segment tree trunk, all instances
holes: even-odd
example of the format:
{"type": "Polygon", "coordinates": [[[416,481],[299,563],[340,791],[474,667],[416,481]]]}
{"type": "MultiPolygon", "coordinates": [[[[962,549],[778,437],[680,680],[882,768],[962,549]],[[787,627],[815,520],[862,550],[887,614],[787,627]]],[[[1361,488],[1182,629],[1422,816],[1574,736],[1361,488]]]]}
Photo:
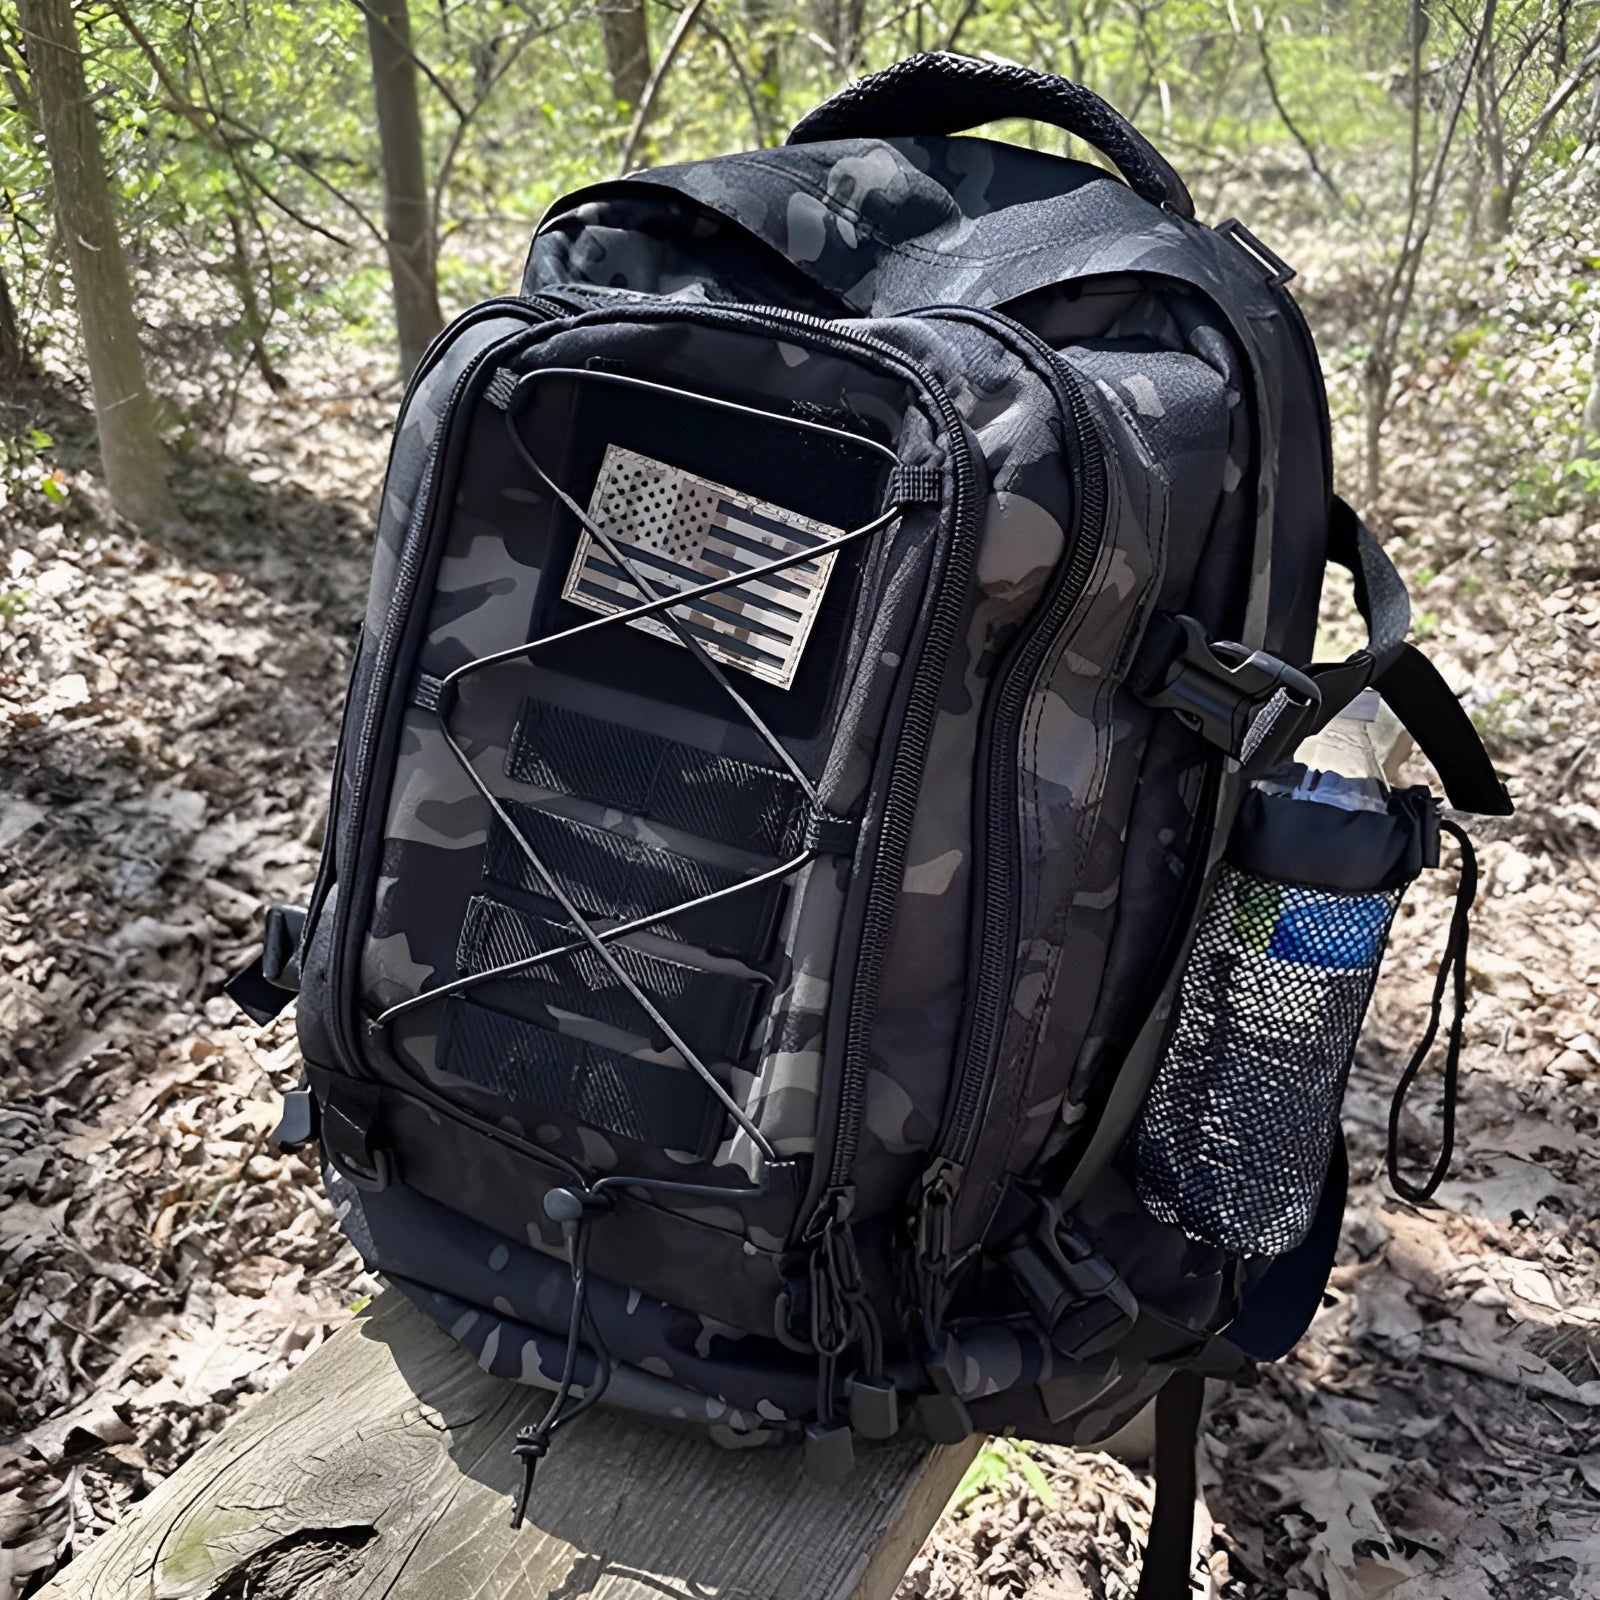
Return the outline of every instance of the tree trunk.
{"type": "Polygon", "coordinates": [[[637,108],[649,79],[651,69],[648,32],[644,0],[604,0],[601,15],[606,60],[614,100],[632,110],[637,108]]]}
{"type": "Polygon", "coordinates": [[[31,362],[23,343],[16,317],[14,305],[2,268],[0,271],[0,381],[21,379],[31,372],[31,362]]]}
{"type": "Polygon", "coordinates": [[[179,517],[165,477],[165,465],[138,341],[131,288],[120,244],[95,121],[92,114],[71,0],[20,0],[19,13],[40,121],[54,179],[56,209],[69,260],[94,397],[100,453],[112,501],[118,513],[142,529],[154,529],[179,517]]]}
{"type": "Polygon", "coordinates": [[[411,50],[408,0],[363,0],[371,63],[385,190],[387,248],[392,280],[401,366],[405,375],[414,370],[429,342],[442,328],[418,93],[416,64],[411,50]]]}
{"type": "Polygon", "coordinates": [[[1363,432],[1362,477],[1365,508],[1369,509],[1375,504],[1381,488],[1383,432],[1389,410],[1393,377],[1393,363],[1375,354],[1366,361],[1363,372],[1363,432]]]}
{"type": "Polygon", "coordinates": [[[1480,110],[1480,142],[1486,169],[1486,189],[1485,232],[1492,243],[1502,240],[1509,230],[1511,202],[1507,173],[1506,131],[1502,111],[1503,86],[1499,83],[1494,36],[1491,29],[1484,41],[1482,62],[1477,80],[1477,97],[1480,110]]]}
{"type": "Polygon", "coordinates": [[[782,84],[780,46],[773,28],[775,0],[746,0],[745,9],[747,33],[758,44],[755,118],[757,142],[764,146],[780,144],[784,132],[778,120],[782,84]]]}

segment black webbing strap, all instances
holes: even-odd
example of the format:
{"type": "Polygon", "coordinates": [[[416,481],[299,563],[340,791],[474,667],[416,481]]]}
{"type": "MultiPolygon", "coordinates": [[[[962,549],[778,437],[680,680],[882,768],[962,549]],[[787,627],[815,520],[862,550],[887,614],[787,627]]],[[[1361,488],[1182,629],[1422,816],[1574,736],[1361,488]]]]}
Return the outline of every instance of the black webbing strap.
{"type": "MultiPolygon", "coordinates": [[[[747,874],[702,862],[618,833],[519,802],[506,802],[507,813],[567,894],[585,915],[601,915],[627,920],[720,891],[742,881],[747,874]]],[[[739,893],[705,906],[688,909],[652,926],[653,932],[752,962],[764,958],[783,885],[775,882],[765,888],[739,893]]],[[[541,897],[547,888],[503,824],[493,818],[489,829],[484,864],[485,876],[541,897]]]]}
{"type": "Polygon", "coordinates": [[[622,1055],[594,1044],[458,999],[448,1001],[439,1032],[438,1059],[441,1070],[508,1099],[563,1114],[594,1128],[659,1148],[704,1158],[715,1150],[724,1120],[723,1110],[699,1078],[686,1068],[622,1055]]]}
{"type": "MultiPolygon", "coordinates": [[[[738,1060],[765,985],[733,974],[707,971],[619,943],[614,950],[619,965],[651,998],[671,1024],[695,1050],[709,1060],[738,1060]]],[[[609,969],[586,947],[566,956],[530,967],[514,979],[522,1002],[513,1009],[536,1006],[547,1013],[551,1027],[562,1010],[648,1037],[651,1027],[634,1000],[609,969]]],[[[458,945],[457,964],[462,975],[484,973],[572,943],[572,930],[558,922],[484,896],[475,896],[470,902],[458,945]]]]}
{"type": "Polygon", "coordinates": [[[1335,498],[1329,528],[1328,558],[1350,570],[1357,609],[1369,628],[1369,643],[1342,662],[1314,665],[1307,670],[1321,691],[1322,703],[1314,728],[1321,728],[1368,686],[1376,688],[1439,773],[1453,807],[1485,815],[1510,815],[1512,804],[1467,713],[1428,658],[1406,640],[1411,614],[1404,583],[1377,541],[1345,501],[1335,498]]]}
{"type": "Polygon", "coordinates": [[[1135,1600],[1188,1600],[1197,1477],[1196,1454],[1206,1379],[1198,1373],[1180,1369],[1164,1384],[1155,1401],[1154,1510],[1135,1600]]]}
{"type": "Polygon", "coordinates": [[[1375,683],[1402,652],[1410,625],[1410,605],[1404,582],[1378,542],[1347,503],[1335,496],[1329,521],[1327,558],[1351,572],[1356,608],[1369,629],[1367,644],[1341,662],[1313,664],[1306,670],[1321,692],[1321,709],[1308,732],[1319,730],[1346,708],[1362,690],[1375,683]]]}
{"type": "Polygon", "coordinates": [[[1510,815],[1514,809],[1506,788],[1497,775],[1477,731],[1465,709],[1432,663],[1416,648],[1407,644],[1374,684],[1440,775],[1451,805],[1460,810],[1495,816],[1510,815]]]}
{"type": "Polygon", "coordinates": [[[803,841],[809,805],[799,785],[786,773],[530,698],[524,701],[505,762],[506,775],[517,781],[576,796],[682,830],[694,836],[776,857],[791,856],[803,841]]]}
{"type": "Polygon", "coordinates": [[[299,991],[299,952],[304,933],[306,913],[302,908],[284,905],[275,905],[269,908],[265,921],[262,953],[245,968],[233,975],[224,985],[224,991],[256,1024],[265,1025],[281,1013],[299,991]]]}

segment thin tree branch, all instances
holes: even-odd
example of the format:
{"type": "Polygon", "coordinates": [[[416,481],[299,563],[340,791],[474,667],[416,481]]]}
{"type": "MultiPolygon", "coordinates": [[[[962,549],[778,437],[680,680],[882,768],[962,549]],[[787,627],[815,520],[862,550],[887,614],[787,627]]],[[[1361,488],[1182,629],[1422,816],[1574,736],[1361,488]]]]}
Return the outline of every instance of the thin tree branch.
{"type": "Polygon", "coordinates": [[[734,43],[722,28],[712,20],[708,19],[702,23],[703,31],[723,49],[736,77],[752,118],[754,135],[758,144],[763,143],[766,137],[765,117],[756,92],[734,43]]]}
{"type": "Polygon", "coordinates": [[[440,77],[397,32],[386,17],[375,12],[367,0],[351,0],[352,4],[371,22],[378,24],[396,46],[437,91],[459,120],[468,120],[468,114],[450,89],[440,77]]]}
{"type": "Polygon", "coordinates": [[[619,165],[619,174],[624,175],[631,169],[635,153],[664,82],[704,4],[704,0],[693,0],[681,13],[664,47],[642,95],[622,148],[619,165]]]}
{"type": "Polygon", "coordinates": [[[978,9],[981,0],[964,0],[962,7],[958,13],[947,35],[943,48],[947,51],[954,51],[961,34],[967,24],[978,9]]]}
{"type": "Polygon", "coordinates": [[[350,241],[300,212],[280,197],[252,167],[243,160],[231,141],[222,135],[217,114],[214,110],[193,105],[179,86],[151,41],[131,15],[123,0],[111,0],[111,8],[154,73],[167,98],[166,107],[187,121],[206,142],[221,153],[246,188],[254,188],[270,203],[297,223],[346,249],[351,248],[350,241]]]}
{"type": "Polygon", "coordinates": [[[459,112],[457,125],[447,143],[435,176],[430,226],[436,253],[441,230],[443,200],[468,129],[496,88],[530,43],[551,31],[549,26],[536,16],[522,31],[495,67],[469,107],[459,112]]]}
{"type": "Polygon", "coordinates": [[[1342,205],[1342,196],[1338,187],[1319,162],[1314,147],[1291,115],[1281,95],[1267,41],[1267,22],[1257,22],[1256,40],[1265,82],[1269,95],[1283,125],[1303,152],[1313,175],[1324,187],[1335,202],[1342,205]]]}
{"type": "Polygon", "coordinates": [[[1507,179],[1508,195],[1514,195],[1525,177],[1527,169],[1554,120],[1600,64],[1600,36],[1595,41],[1562,83],[1556,89],[1525,137],[1523,148],[1513,163],[1507,179]]]}

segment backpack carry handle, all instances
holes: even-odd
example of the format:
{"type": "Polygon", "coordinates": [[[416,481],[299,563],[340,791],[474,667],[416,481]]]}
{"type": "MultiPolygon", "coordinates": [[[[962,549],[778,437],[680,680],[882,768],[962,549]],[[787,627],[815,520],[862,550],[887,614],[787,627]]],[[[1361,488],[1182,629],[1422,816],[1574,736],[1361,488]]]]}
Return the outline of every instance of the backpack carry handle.
{"type": "Polygon", "coordinates": [[[802,119],[786,140],[791,145],[850,138],[885,138],[957,133],[998,119],[1019,118],[1048,123],[1086,141],[1114,164],[1132,189],[1142,197],[1189,220],[1195,216],[1193,200],[1178,173],[1124,117],[1093,92],[1065,78],[949,52],[928,52],[911,56],[846,88],[802,119]]]}

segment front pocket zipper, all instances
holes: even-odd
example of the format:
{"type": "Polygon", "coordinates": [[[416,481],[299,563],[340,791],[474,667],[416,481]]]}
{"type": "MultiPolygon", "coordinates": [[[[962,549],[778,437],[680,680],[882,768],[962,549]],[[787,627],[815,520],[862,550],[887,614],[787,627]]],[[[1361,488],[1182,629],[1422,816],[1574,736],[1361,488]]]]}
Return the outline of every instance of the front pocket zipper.
{"type": "Polygon", "coordinates": [[[1104,543],[1108,496],[1106,465],[1089,406],[1075,373],[1043,340],[999,313],[940,307],[923,315],[966,321],[998,332],[1004,340],[1032,351],[1052,388],[1063,420],[1074,501],[1065,557],[1023,632],[1009,650],[986,701],[976,743],[982,773],[973,823],[977,850],[972,879],[977,910],[971,947],[974,958],[963,1007],[965,1027],[959,1040],[940,1133],[920,1183],[915,1228],[919,1280],[931,1285],[951,1266],[951,1214],[991,1090],[1005,1004],[1011,989],[1017,944],[1020,853],[1017,747],[1021,724],[1039,670],[1087,587],[1104,543]]]}
{"type": "MultiPolygon", "coordinates": [[[[468,386],[489,359],[566,312],[565,305],[536,297],[507,297],[474,309],[468,316],[473,320],[500,313],[521,314],[531,325],[524,333],[497,340],[472,356],[457,378],[432,438],[417,490],[415,504],[397,565],[385,627],[378,639],[355,752],[347,831],[343,818],[330,818],[329,859],[343,833],[359,848],[364,829],[375,753],[387,720],[395,659],[411,622],[415,586],[429,552],[436,472],[468,386]]],[[[334,1042],[346,1072],[363,1076],[357,996],[346,978],[353,945],[362,933],[352,908],[368,899],[377,862],[375,858],[367,871],[358,860],[349,893],[340,895],[332,934],[330,983],[334,1042]]],[[[461,327],[460,323],[432,345],[409,382],[400,413],[402,417],[423,376],[461,327]]],[[[340,766],[351,728],[340,731],[340,766]]]]}

